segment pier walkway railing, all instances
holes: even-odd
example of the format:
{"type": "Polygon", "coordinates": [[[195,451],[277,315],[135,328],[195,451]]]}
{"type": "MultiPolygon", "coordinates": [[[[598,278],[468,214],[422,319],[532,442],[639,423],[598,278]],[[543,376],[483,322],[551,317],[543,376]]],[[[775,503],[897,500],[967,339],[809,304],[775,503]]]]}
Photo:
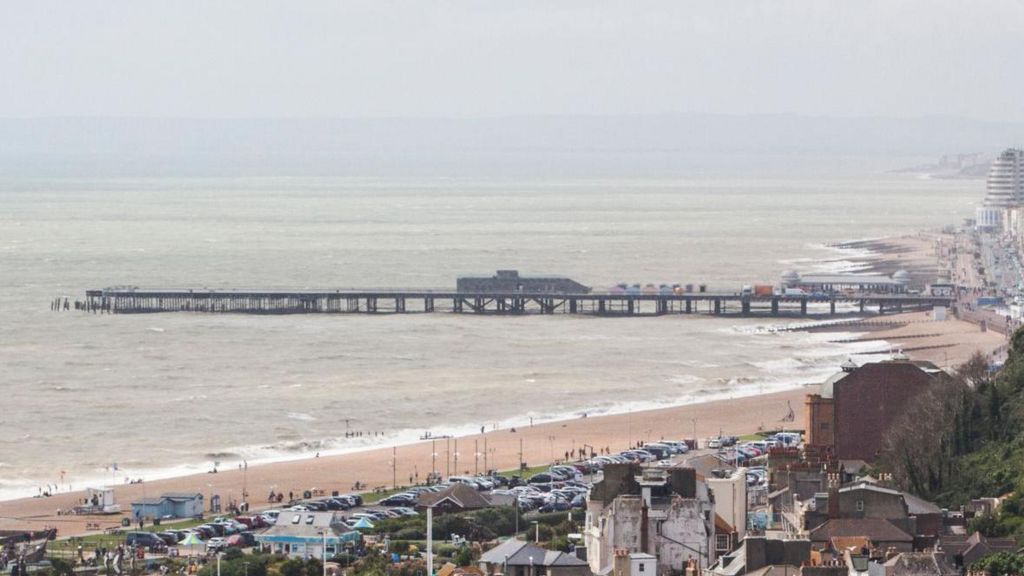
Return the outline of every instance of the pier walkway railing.
{"type": "Polygon", "coordinates": [[[758,295],[717,292],[624,294],[620,293],[578,293],[466,292],[432,289],[383,289],[215,290],[206,288],[194,289],[144,289],[133,287],[118,287],[88,291],[84,300],[50,303],[53,309],[73,309],[96,313],[147,313],[180,312],[264,314],[289,314],[320,313],[335,314],[432,313],[437,312],[514,315],[533,314],[564,314],[606,316],[655,316],[671,314],[833,316],[837,314],[876,312],[880,314],[926,309],[936,306],[948,306],[952,301],[949,297],[896,294],[842,293],[827,295],[758,295]]]}

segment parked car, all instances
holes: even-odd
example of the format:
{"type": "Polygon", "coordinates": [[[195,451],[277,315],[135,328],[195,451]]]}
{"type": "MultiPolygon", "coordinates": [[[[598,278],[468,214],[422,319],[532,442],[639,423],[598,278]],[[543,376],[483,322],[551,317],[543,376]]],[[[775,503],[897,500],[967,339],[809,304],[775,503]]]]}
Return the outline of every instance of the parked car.
{"type": "Polygon", "coordinates": [[[163,539],[155,533],[149,532],[128,532],[126,536],[126,545],[131,548],[138,547],[142,547],[152,551],[163,549],[167,545],[163,539]]]}
{"type": "Polygon", "coordinates": [[[228,545],[227,543],[227,539],[223,537],[215,537],[206,541],[206,548],[207,552],[217,552],[226,549],[228,545]]]}
{"type": "Polygon", "coordinates": [[[383,499],[378,503],[384,506],[415,506],[418,499],[416,495],[405,493],[400,494],[396,494],[383,499]]]}

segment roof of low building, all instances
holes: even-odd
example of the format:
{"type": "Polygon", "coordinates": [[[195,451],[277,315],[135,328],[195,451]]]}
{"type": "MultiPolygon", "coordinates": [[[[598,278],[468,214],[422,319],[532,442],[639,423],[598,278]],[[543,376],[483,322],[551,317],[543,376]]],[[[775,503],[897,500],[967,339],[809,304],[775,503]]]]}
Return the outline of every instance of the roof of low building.
{"type": "Polygon", "coordinates": [[[418,504],[426,507],[435,506],[446,500],[454,504],[459,508],[468,509],[486,508],[493,505],[489,499],[475,488],[467,484],[461,483],[454,483],[443,490],[434,493],[426,492],[419,495],[418,504]]]}
{"type": "Polygon", "coordinates": [[[815,542],[828,542],[837,537],[862,536],[867,538],[876,544],[880,542],[913,542],[913,537],[886,520],[878,518],[831,518],[810,532],[810,541],[815,542]]]}
{"type": "Polygon", "coordinates": [[[169,492],[161,494],[161,497],[169,499],[203,499],[203,494],[196,492],[169,492]]]}
{"type": "Polygon", "coordinates": [[[510,539],[503,542],[494,548],[482,554],[480,561],[489,564],[505,564],[509,566],[528,566],[533,565],[549,567],[554,566],[587,566],[586,562],[573,555],[562,552],[547,550],[528,542],[521,541],[517,539],[510,539]]]}
{"type": "Polygon", "coordinates": [[[277,522],[258,536],[277,537],[287,536],[308,538],[319,534],[327,528],[336,534],[342,531],[348,531],[347,527],[342,524],[340,519],[335,512],[303,511],[282,511],[278,518],[277,522]]]}
{"type": "Polygon", "coordinates": [[[908,513],[912,515],[929,514],[939,514],[943,511],[939,506],[933,503],[906,492],[903,492],[903,496],[908,508],[908,513]]]}
{"type": "Polygon", "coordinates": [[[926,576],[951,575],[959,573],[934,553],[930,552],[913,553],[903,552],[883,563],[886,568],[885,572],[887,576],[926,576]]]}
{"type": "Polygon", "coordinates": [[[883,275],[855,274],[813,274],[809,275],[802,275],[800,278],[800,284],[854,285],[899,285],[901,283],[891,277],[883,275]]]}

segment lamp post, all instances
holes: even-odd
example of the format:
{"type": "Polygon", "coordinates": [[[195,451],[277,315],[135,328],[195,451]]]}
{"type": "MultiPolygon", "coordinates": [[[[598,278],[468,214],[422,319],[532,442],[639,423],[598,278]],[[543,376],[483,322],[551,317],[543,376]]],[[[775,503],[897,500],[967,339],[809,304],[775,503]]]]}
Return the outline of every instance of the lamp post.
{"type": "Polygon", "coordinates": [[[325,529],[321,531],[322,539],[322,560],[323,576],[327,576],[326,556],[327,536],[327,530],[325,529]]]}
{"type": "Polygon", "coordinates": [[[427,554],[427,576],[433,576],[433,555],[432,546],[433,542],[432,519],[433,515],[432,512],[433,506],[426,506],[427,554]]]}

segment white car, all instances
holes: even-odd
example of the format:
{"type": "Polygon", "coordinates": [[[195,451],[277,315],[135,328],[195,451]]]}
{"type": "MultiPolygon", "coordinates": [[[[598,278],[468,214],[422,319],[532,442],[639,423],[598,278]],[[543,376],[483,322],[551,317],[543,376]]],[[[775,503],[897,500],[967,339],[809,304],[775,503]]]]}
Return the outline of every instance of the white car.
{"type": "Polygon", "coordinates": [[[207,540],[206,545],[206,550],[210,552],[214,552],[222,550],[227,548],[227,540],[222,537],[214,537],[207,540]]]}

